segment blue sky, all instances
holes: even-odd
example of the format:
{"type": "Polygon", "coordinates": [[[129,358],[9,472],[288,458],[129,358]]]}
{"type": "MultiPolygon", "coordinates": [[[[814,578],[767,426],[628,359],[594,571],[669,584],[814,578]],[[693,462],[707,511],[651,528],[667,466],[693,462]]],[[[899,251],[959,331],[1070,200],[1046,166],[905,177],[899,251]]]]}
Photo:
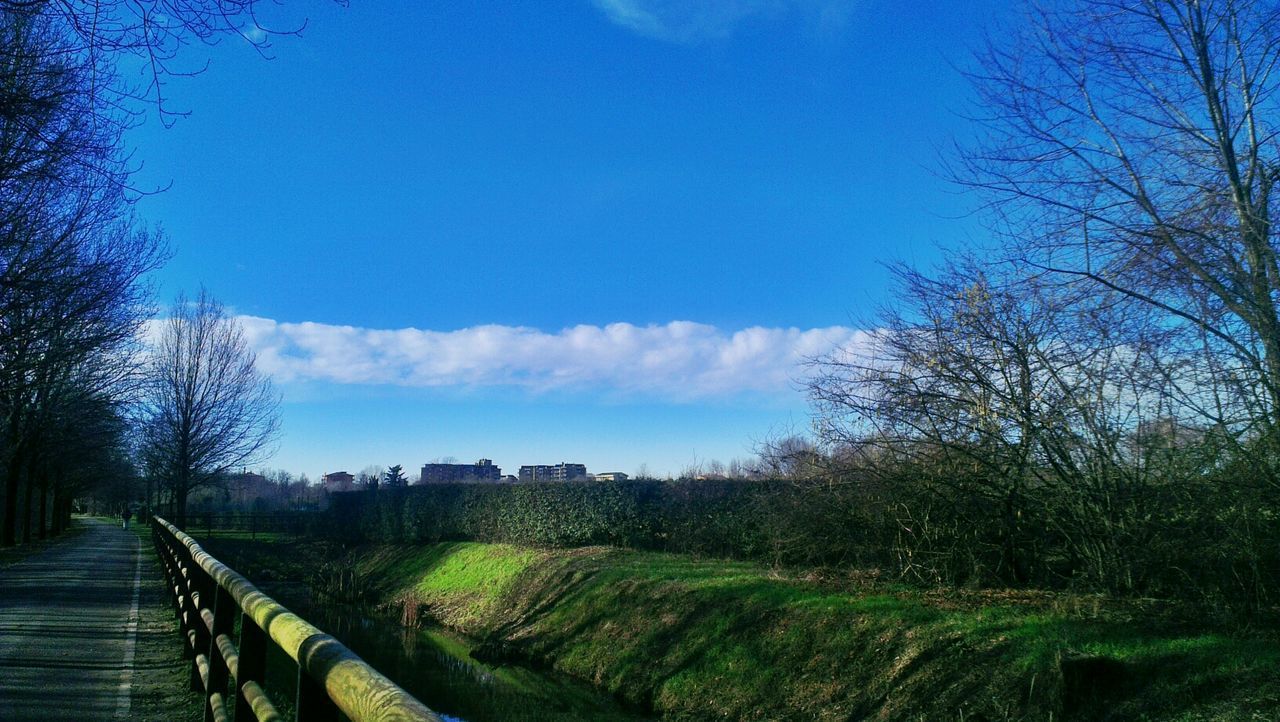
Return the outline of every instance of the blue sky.
{"type": "Polygon", "coordinates": [[[808,426],[800,359],[851,342],[887,293],[883,259],[930,262],[938,244],[956,244],[979,233],[967,199],[938,176],[937,149],[966,128],[959,116],[968,92],[957,70],[1005,4],[802,0],[569,0],[541,3],[374,3],[354,1],[350,7],[291,1],[264,24],[308,22],[302,38],[277,38],[269,61],[238,40],[187,53],[192,66],[211,61],[204,74],[169,83],[170,103],[192,113],[167,130],[153,116],[130,134],[141,187],[168,187],[140,202],[140,215],[168,232],[174,257],[156,277],[161,302],[203,284],[236,312],[283,397],[284,435],[271,465],[309,474],[397,462],[412,471],[435,457],[491,458],[509,472],[526,463],[584,462],[590,470],[676,472],[692,462],[748,455],[759,440],[808,426]]]}

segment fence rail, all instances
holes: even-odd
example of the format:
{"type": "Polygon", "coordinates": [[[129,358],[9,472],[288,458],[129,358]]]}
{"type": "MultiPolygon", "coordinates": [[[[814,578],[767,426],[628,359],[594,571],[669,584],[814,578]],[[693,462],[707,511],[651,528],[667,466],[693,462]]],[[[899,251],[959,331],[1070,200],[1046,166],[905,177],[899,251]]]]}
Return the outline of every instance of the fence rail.
{"type": "Polygon", "coordinates": [[[235,722],[256,719],[264,722],[285,719],[264,689],[268,644],[275,644],[298,665],[295,719],[301,722],[339,720],[339,711],[354,722],[441,721],[434,712],[359,658],[338,641],[262,593],[245,578],[207,553],[189,536],[158,516],[151,520],[154,541],[180,625],[185,655],[191,659],[191,689],[205,693],[204,722],[231,720],[229,709],[234,709],[235,722]],[[233,640],[237,620],[240,628],[238,641],[233,640]]]}

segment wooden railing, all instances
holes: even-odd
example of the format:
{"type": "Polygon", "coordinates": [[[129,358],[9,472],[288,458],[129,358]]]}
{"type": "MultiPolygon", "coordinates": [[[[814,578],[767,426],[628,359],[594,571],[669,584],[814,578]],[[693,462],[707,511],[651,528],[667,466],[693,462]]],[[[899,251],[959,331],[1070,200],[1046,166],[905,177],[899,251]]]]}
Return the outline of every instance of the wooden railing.
{"type": "Polygon", "coordinates": [[[295,719],[303,722],[339,720],[339,712],[355,722],[378,721],[441,720],[434,712],[360,659],[342,644],[262,593],[249,581],[204,551],[192,538],[163,519],[156,516],[151,520],[154,540],[180,624],[185,653],[191,660],[191,689],[205,693],[205,722],[229,720],[233,708],[235,722],[285,720],[264,689],[268,644],[276,645],[297,664],[297,689],[294,709],[295,719]]]}

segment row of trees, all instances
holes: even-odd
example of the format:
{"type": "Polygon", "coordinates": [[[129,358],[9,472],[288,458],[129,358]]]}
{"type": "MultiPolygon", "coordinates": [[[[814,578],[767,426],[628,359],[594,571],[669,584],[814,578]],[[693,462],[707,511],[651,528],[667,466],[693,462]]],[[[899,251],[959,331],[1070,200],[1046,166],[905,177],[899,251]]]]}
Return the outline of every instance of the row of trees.
{"type": "Polygon", "coordinates": [[[830,472],[825,483],[843,486],[846,518],[884,531],[878,540],[897,573],[934,582],[1073,585],[1124,592],[1166,592],[1189,589],[1255,606],[1275,600],[1280,588],[1276,502],[1280,499],[1280,285],[1273,197],[1279,175],[1280,10],[1273,3],[1226,0],[1145,0],[1124,4],[1087,0],[1043,8],[987,49],[973,78],[979,97],[973,141],[960,142],[949,166],[956,180],[982,194],[993,241],[979,252],[955,252],[936,270],[893,267],[899,295],[875,318],[873,342],[816,360],[810,391],[830,472]]]}
{"type": "Polygon", "coordinates": [[[188,499],[189,513],[216,512],[270,512],[296,510],[315,510],[325,507],[325,489],[319,484],[314,482],[305,474],[296,475],[284,469],[264,469],[254,472],[244,471],[226,474],[221,480],[191,493],[188,499]]]}
{"type": "Polygon", "coordinates": [[[4,517],[0,544],[9,545],[57,530],[66,521],[71,497],[96,478],[129,474],[125,405],[138,380],[130,357],[147,316],[147,295],[140,279],[162,260],[158,236],[137,226],[125,196],[128,175],[119,152],[122,124],[93,111],[87,89],[110,75],[110,68],[81,53],[43,14],[7,11],[0,16],[0,129],[0,410],[5,415],[0,447],[4,460],[4,517]]]}
{"type": "Polygon", "coordinates": [[[68,521],[73,498],[88,491],[123,503],[137,485],[137,458],[145,459],[147,472],[193,486],[222,465],[238,464],[261,450],[274,429],[274,402],[225,312],[204,294],[192,305],[180,299],[151,356],[145,356],[144,331],[153,311],[146,277],[166,256],[161,236],[136,218],[123,134],[139,116],[130,99],[152,97],[164,116],[162,86],[178,48],[191,39],[206,40],[251,28],[254,2],[53,3],[0,0],[0,471],[3,485],[0,545],[8,546],[58,532],[68,521]],[[151,80],[141,89],[119,79],[116,65],[125,54],[147,59],[151,80]]]}

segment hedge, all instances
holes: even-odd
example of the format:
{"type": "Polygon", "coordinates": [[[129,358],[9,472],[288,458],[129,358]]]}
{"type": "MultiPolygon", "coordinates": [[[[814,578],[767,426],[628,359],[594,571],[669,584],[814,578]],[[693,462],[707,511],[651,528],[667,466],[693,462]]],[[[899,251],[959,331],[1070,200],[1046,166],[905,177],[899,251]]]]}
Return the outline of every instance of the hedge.
{"type": "Polygon", "coordinates": [[[395,543],[475,541],[549,547],[604,545],[757,561],[777,565],[872,570],[890,578],[927,585],[1012,586],[1071,589],[1183,599],[1204,607],[1207,613],[1249,616],[1272,608],[1280,595],[1280,519],[1271,504],[1208,482],[1150,487],[1130,502],[1144,510],[1121,525],[1099,518],[1096,530],[1077,517],[1074,526],[1088,535],[1083,541],[1116,551],[1099,565],[1079,555],[1080,543],[1059,532],[1063,520],[1080,513],[1079,495],[1046,493],[1038,505],[1028,505],[1012,538],[999,501],[957,486],[904,478],[892,484],[807,484],[784,481],[697,480],[499,484],[437,484],[332,494],[325,535],[345,541],[395,543]],[[1019,567],[1007,562],[1011,540],[1029,563],[1019,567]]]}
{"type": "Polygon", "coordinates": [[[770,542],[769,515],[762,512],[770,499],[793,488],[787,483],[772,481],[687,481],[631,480],[611,482],[594,481],[509,484],[429,484],[411,487],[335,493],[331,497],[332,533],[360,541],[395,543],[454,541],[479,541],[566,547],[603,544],[634,548],[698,553],[733,558],[758,558],[766,555],[770,542]]]}

